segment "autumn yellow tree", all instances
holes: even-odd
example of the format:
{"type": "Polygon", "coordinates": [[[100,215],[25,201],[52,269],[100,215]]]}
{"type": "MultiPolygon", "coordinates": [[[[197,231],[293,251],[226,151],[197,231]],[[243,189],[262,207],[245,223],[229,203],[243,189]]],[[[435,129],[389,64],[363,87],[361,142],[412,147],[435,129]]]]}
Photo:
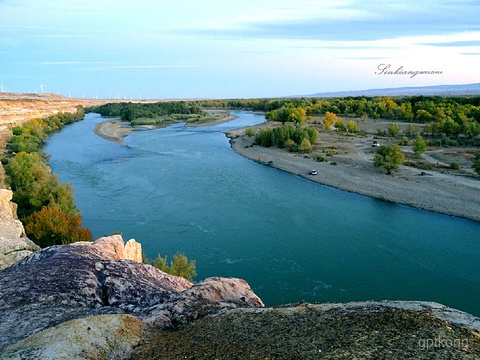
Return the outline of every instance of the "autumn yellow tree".
{"type": "Polygon", "coordinates": [[[351,120],[347,123],[347,127],[346,128],[348,132],[353,133],[357,133],[359,132],[359,128],[358,124],[354,123],[353,120],[351,120]]]}
{"type": "Polygon", "coordinates": [[[45,247],[55,245],[63,245],[78,241],[92,241],[92,236],[88,228],[82,228],[81,219],[83,218],[79,215],[72,215],[65,213],[56,203],[52,203],[24,219],[25,230],[29,238],[41,247],[45,247]]]}
{"type": "Polygon", "coordinates": [[[337,122],[339,118],[333,113],[327,111],[325,114],[324,121],[323,119],[324,125],[326,130],[330,130],[331,126],[337,122]]]}

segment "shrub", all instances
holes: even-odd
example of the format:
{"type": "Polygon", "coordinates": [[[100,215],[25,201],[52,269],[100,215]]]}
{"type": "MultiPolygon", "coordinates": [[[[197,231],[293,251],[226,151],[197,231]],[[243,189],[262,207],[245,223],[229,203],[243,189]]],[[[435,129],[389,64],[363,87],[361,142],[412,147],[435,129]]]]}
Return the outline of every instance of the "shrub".
{"type": "Polygon", "coordinates": [[[248,128],[245,133],[246,135],[250,137],[255,136],[255,130],[251,128],[248,128]]]}
{"type": "Polygon", "coordinates": [[[153,266],[164,272],[168,273],[172,275],[179,276],[183,277],[188,280],[192,280],[196,275],[196,261],[189,261],[187,257],[183,254],[178,253],[172,257],[173,259],[168,266],[167,256],[163,257],[159,254],[155,260],[149,261],[145,256],[143,262],[153,266]]]}
{"type": "Polygon", "coordinates": [[[396,136],[394,135],[398,134],[399,130],[398,124],[395,122],[393,123],[392,123],[388,129],[388,133],[389,132],[391,136],[396,136]]]}
{"type": "Polygon", "coordinates": [[[400,142],[398,142],[400,146],[404,146],[409,145],[410,141],[408,138],[409,137],[404,136],[398,141],[400,142]]]}
{"type": "Polygon", "coordinates": [[[288,149],[293,150],[293,148],[294,148],[296,144],[292,139],[288,139],[285,144],[285,147],[290,148],[288,149]]]}
{"type": "Polygon", "coordinates": [[[473,167],[478,174],[480,174],[480,152],[478,152],[475,154],[475,158],[474,162],[473,167]]]}
{"type": "Polygon", "coordinates": [[[338,150],[337,150],[333,148],[329,149],[327,151],[327,156],[333,156],[338,154],[338,150]]]}
{"type": "Polygon", "coordinates": [[[318,154],[316,160],[318,162],[323,162],[327,161],[326,157],[324,155],[320,154],[318,154]]]}
{"type": "Polygon", "coordinates": [[[461,168],[460,164],[456,163],[457,162],[452,162],[450,165],[450,169],[457,170],[459,170],[461,168]]]}

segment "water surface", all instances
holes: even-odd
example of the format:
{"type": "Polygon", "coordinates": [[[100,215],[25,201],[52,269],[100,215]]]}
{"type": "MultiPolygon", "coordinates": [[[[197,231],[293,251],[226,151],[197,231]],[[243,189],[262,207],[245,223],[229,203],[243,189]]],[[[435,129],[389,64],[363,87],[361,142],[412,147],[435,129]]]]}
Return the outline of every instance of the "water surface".
{"type": "Polygon", "coordinates": [[[154,258],[159,253],[171,257],[178,251],[197,261],[198,280],[215,275],[245,278],[267,305],[302,301],[315,302],[374,300],[421,300],[436,301],[480,316],[480,280],[477,273],[480,260],[480,223],[393,204],[323,186],[273,168],[260,165],[235,154],[222,130],[264,122],[264,116],[239,111],[239,119],[227,124],[200,128],[186,128],[177,124],[167,128],[133,133],[124,140],[129,146],[121,146],[98,137],[93,132],[94,124],[105,120],[94,114],[87,115],[84,121],[70,125],[49,139],[45,151],[52,154],[51,165],[62,181],[72,182],[77,202],[87,225],[96,237],[118,231],[127,239],[134,238],[141,243],[148,258],[154,258]]]}

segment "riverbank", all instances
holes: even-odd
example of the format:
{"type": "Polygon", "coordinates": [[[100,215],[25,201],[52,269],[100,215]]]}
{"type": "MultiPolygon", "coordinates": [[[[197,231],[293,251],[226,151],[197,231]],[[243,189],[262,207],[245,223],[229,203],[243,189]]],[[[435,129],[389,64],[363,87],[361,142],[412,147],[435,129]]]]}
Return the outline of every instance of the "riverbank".
{"type": "MultiPolygon", "coordinates": [[[[275,147],[264,147],[253,145],[254,137],[245,136],[245,129],[238,129],[225,133],[231,140],[232,149],[239,154],[249,159],[265,164],[269,161],[273,162],[273,167],[298,175],[321,184],[356,193],[382,200],[440,213],[464,218],[480,222],[480,182],[478,178],[457,175],[435,171],[422,171],[413,167],[402,166],[391,175],[386,175],[384,170],[373,166],[374,151],[370,147],[369,142],[354,138],[348,140],[351,144],[349,151],[340,151],[325,162],[318,162],[310,157],[275,147]],[[317,169],[318,175],[307,175],[311,169],[317,169]]],[[[321,132],[317,143],[332,143],[332,135],[321,132]]],[[[262,124],[256,128],[267,126],[262,124]]],[[[337,138],[335,144],[341,140],[337,138]]]]}

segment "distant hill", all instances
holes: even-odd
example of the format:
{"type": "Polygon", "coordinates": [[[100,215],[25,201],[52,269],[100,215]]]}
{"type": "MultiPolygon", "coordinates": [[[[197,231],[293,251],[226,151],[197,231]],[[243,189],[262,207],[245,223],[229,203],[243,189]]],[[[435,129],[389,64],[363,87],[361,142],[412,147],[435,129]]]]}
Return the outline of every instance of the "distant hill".
{"type": "Polygon", "coordinates": [[[437,95],[441,96],[460,95],[480,95],[480,83],[473,83],[475,84],[452,85],[424,86],[426,87],[405,87],[395,88],[373,89],[353,91],[326,92],[307,95],[302,96],[304,97],[336,97],[359,96],[416,96],[420,95],[431,96],[437,95]]]}

